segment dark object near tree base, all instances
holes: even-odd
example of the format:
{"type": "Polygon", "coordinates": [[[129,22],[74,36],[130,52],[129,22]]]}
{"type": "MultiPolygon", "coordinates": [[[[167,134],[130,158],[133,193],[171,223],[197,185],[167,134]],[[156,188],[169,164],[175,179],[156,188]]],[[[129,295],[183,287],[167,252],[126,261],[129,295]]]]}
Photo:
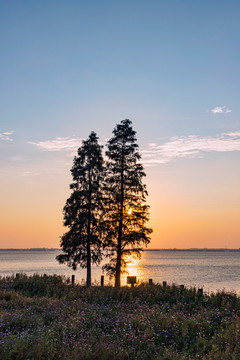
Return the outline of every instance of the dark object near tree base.
{"type": "Polygon", "coordinates": [[[201,288],[198,289],[198,294],[203,295],[203,289],[201,288]]]}
{"type": "Polygon", "coordinates": [[[127,279],[127,284],[131,284],[131,285],[133,288],[135,283],[136,285],[136,276],[128,276],[127,279]]]}
{"type": "Polygon", "coordinates": [[[166,287],[167,286],[167,282],[165,281],[163,281],[163,287],[166,287]]]}
{"type": "Polygon", "coordinates": [[[149,285],[152,285],[153,284],[153,280],[151,279],[149,279],[149,285]]]}
{"type": "Polygon", "coordinates": [[[180,289],[184,289],[184,285],[180,285],[180,289]]]}

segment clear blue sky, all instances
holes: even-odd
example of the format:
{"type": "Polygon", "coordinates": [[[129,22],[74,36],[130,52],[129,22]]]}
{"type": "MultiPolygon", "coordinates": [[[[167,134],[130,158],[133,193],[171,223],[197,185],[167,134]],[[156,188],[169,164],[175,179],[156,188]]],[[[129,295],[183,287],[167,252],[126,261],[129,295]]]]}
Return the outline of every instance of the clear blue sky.
{"type": "Polygon", "coordinates": [[[71,180],[69,171],[78,141],[87,137],[92,130],[96,131],[103,143],[109,137],[114,126],[124,118],[130,118],[136,131],[146,167],[153,230],[153,247],[179,247],[202,246],[215,247],[219,238],[219,246],[238,247],[240,231],[237,225],[240,219],[238,206],[240,198],[239,184],[240,118],[239,92],[240,76],[239,68],[240,60],[240,1],[186,1],[137,0],[123,1],[0,1],[0,150],[2,211],[6,214],[2,225],[5,230],[0,237],[0,247],[5,247],[5,239],[9,239],[10,247],[19,247],[18,233],[21,239],[28,239],[25,246],[57,246],[61,233],[62,209],[68,193],[68,185],[71,180]],[[37,240],[37,231],[22,232],[31,219],[32,228],[47,228],[37,240]],[[26,215],[20,221],[17,215],[19,211],[26,215]],[[44,209],[44,203],[49,210],[48,217],[44,209]]]}

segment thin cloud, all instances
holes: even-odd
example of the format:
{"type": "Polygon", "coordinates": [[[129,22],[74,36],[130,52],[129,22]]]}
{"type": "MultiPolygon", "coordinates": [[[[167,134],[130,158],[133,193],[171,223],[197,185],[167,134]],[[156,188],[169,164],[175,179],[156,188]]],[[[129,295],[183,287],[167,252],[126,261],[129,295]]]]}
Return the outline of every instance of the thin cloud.
{"type": "Polygon", "coordinates": [[[153,144],[149,144],[149,149],[141,152],[144,164],[147,165],[164,164],[175,160],[179,158],[200,158],[204,157],[205,153],[214,152],[221,152],[240,151],[240,131],[235,132],[223,133],[214,137],[202,137],[195,135],[184,136],[178,137],[173,137],[168,141],[163,144],[159,145],[153,144]]]}
{"type": "Polygon", "coordinates": [[[13,133],[13,131],[9,131],[1,133],[0,134],[0,140],[7,141],[13,141],[13,138],[12,140],[11,136],[13,133]]]}
{"type": "Polygon", "coordinates": [[[10,159],[15,162],[24,162],[24,158],[21,156],[12,156],[10,159]]]}
{"type": "Polygon", "coordinates": [[[29,144],[37,146],[40,149],[44,151],[72,151],[78,149],[81,145],[82,141],[83,140],[79,138],[61,137],[57,137],[56,139],[52,140],[43,141],[35,142],[28,142],[29,144]]]}
{"type": "Polygon", "coordinates": [[[219,106],[221,107],[216,107],[211,110],[212,113],[217,114],[225,114],[230,113],[233,111],[229,109],[225,106],[219,106]]]}
{"type": "Polygon", "coordinates": [[[35,172],[31,171],[24,171],[19,174],[23,177],[38,176],[42,174],[39,172],[33,171],[35,172]]]}

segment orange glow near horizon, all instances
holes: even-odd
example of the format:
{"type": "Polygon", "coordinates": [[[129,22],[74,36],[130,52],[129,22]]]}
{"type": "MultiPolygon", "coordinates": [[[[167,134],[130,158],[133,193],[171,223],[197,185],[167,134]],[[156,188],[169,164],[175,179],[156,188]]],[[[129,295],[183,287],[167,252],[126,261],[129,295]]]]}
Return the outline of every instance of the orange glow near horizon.
{"type": "MultiPolygon", "coordinates": [[[[151,241],[148,248],[189,248],[194,247],[201,248],[205,247],[212,248],[239,248],[240,231],[239,224],[239,211],[237,207],[215,208],[204,209],[191,206],[187,203],[184,208],[178,207],[176,203],[172,202],[171,207],[165,200],[160,204],[154,201],[150,202],[151,209],[149,227],[153,228],[153,232],[151,235],[151,241]]],[[[62,224],[62,209],[59,205],[53,206],[41,206],[34,208],[24,205],[15,207],[14,211],[6,207],[1,212],[0,228],[1,233],[0,242],[0,248],[58,247],[60,246],[60,237],[66,230],[62,224]]]]}
{"type": "MultiPolygon", "coordinates": [[[[159,175],[158,168],[148,169],[147,184],[149,195],[147,202],[150,206],[150,222],[146,225],[153,229],[148,249],[164,248],[239,248],[240,230],[240,213],[239,209],[240,197],[240,192],[238,184],[238,167],[228,162],[221,165],[221,171],[216,169],[212,164],[204,165],[204,174],[199,169],[185,169],[184,176],[176,178],[175,173],[167,172],[159,175]],[[206,178],[206,172],[210,178],[206,178]]],[[[67,229],[63,227],[63,219],[62,210],[69,193],[68,185],[71,179],[68,173],[65,169],[64,176],[58,178],[58,182],[53,181],[53,177],[43,175],[33,179],[18,178],[5,176],[2,180],[0,209],[1,213],[0,222],[0,248],[24,248],[41,247],[56,248],[60,247],[60,238],[67,229]]],[[[127,214],[132,215],[132,209],[128,208],[127,214]]]]}

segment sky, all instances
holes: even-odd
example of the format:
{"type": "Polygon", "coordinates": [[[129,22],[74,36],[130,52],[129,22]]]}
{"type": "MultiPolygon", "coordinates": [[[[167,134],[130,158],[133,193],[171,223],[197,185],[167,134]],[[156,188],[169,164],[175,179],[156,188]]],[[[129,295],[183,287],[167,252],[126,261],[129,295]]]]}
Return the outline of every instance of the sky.
{"type": "Polygon", "coordinates": [[[148,248],[240,248],[240,105],[239,101],[240,85],[240,21],[240,2],[230,0],[195,1],[185,0],[120,0],[98,0],[0,1],[0,199],[0,248],[60,247],[60,236],[64,233],[62,209],[70,193],[71,173],[73,158],[82,142],[94,130],[99,137],[99,141],[103,144],[111,137],[113,128],[125,118],[131,119],[136,134],[146,174],[145,182],[149,193],[150,217],[149,226],[153,228],[152,240],[148,248]]]}

